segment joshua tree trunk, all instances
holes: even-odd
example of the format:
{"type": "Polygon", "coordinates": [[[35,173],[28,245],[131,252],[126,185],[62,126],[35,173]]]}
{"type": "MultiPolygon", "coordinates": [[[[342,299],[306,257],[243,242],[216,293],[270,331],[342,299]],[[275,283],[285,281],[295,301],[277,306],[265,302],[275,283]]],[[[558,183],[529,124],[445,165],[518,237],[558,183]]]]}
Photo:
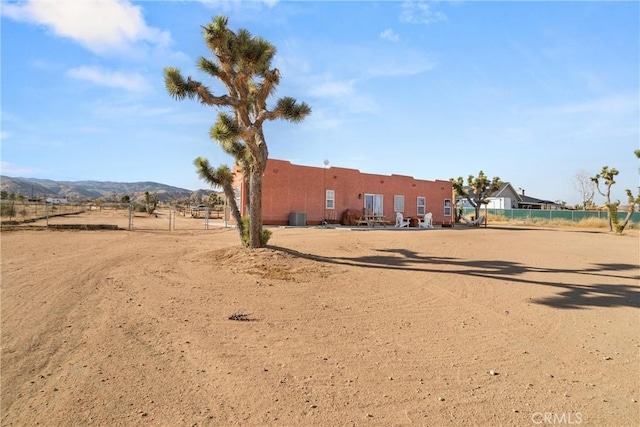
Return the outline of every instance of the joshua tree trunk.
{"type": "Polygon", "coordinates": [[[231,184],[232,183],[223,183],[222,187],[226,197],[233,216],[240,239],[242,242],[243,234],[243,224],[239,209],[237,205],[235,197],[235,193],[231,184]]]}
{"type": "Polygon", "coordinates": [[[250,239],[249,246],[251,249],[262,247],[262,241],[261,237],[262,229],[262,182],[263,168],[258,168],[256,164],[250,173],[250,201],[249,205],[250,219],[250,239]]]}
{"type": "Polygon", "coordinates": [[[481,211],[481,206],[482,205],[478,204],[474,206],[475,212],[475,216],[474,220],[478,220],[479,217],[480,219],[481,211]]]}
{"type": "Polygon", "coordinates": [[[259,248],[263,246],[262,237],[262,185],[263,175],[265,170],[268,157],[268,149],[263,137],[262,132],[258,132],[254,138],[256,142],[252,151],[254,161],[251,166],[250,177],[250,199],[249,203],[250,221],[250,237],[249,248],[259,248]]]}

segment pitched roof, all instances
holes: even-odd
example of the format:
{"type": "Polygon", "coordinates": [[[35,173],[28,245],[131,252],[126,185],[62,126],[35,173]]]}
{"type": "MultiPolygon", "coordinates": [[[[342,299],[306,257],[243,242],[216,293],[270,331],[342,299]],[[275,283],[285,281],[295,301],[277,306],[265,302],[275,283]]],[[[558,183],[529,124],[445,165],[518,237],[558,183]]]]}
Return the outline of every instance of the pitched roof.
{"type": "Polygon", "coordinates": [[[509,182],[505,182],[501,188],[489,196],[492,197],[500,197],[504,195],[509,188],[517,197],[519,202],[526,204],[531,204],[558,205],[554,201],[546,200],[533,197],[517,192],[513,186],[509,182]]]}
{"type": "MultiPolygon", "coordinates": [[[[491,198],[497,198],[502,197],[509,196],[509,190],[516,196],[518,201],[520,204],[539,205],[559,205],[553,201],[541,199],[525,195],[516,191],[514,187],[509,182],[505,182],[500,189],[488,196],[491,198]]],[[[468,192],[470,197],[472,198],[474,197],[472,188],[468,186],[462,187],[468,192]]],[[[462,198],[459,194],[457,198],[462,198]]]]}
{"type": "Polygon", "coordinates": [[[519,197],[519,194],[509,182],[505,182],[502,187],[492,194],[491,193],[490,197],[499,197],[509,189],[517,196],[519,197]]]}

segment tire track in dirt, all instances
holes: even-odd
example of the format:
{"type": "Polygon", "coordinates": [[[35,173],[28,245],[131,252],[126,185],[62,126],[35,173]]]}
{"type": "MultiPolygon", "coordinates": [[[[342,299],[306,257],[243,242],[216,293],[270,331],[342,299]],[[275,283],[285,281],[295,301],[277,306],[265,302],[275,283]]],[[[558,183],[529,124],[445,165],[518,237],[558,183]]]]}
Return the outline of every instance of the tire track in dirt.
{"type": "MultiPolygon", "coordinates": [[[[104,271],[86,262],[94,252],[102,250],[100,244],[90,247],[75,246],[69,249],[70,242],[57,241],[54,245],[38,247],[38,253],[51,252],[51,258],[34,263],[16,258],[16,263],[26,263],[31,275],[14,279],[12,268],[3,267],[3,280],[13,281],[11,295],[3,297],[3,365],[10,364],[17,374],[2,381],[12,393],[3,393],[3,419],[11,425],[11,418],[7,418],[13,411],[18,411],[14,406],[30,408],[27,412],[39,416],[62,409],[50,398],[59,390],[61,373],[66,369],[66,360],[85,346],[87,333],[96,326],[94,316],[86,317],[87,307],[97,307],[99,303],[99,287],[104,271]],[[22,335],[14,338],[12,332],[24,326],[33,331],[27,343],[22,335]],[[27,319],[16,316],[17,313],[32,313],[27,319]],[[15,303],[7,306],[6,298],[15,303]],[[32,280],[31,277],[38,277],[44,280],[32,280]],[[48,275],[47,271],[57,271],[48,275]],[[60,265],[66,268],[61,272],[60,265]]],[[[104,245],[121,244],[121,235],[114,239],[109,237],[104,245]]],[[[118,262],[118,256],[108,262],[118,262]]],[[[29,420],[21,419],[20,424],[29,420]]]]}

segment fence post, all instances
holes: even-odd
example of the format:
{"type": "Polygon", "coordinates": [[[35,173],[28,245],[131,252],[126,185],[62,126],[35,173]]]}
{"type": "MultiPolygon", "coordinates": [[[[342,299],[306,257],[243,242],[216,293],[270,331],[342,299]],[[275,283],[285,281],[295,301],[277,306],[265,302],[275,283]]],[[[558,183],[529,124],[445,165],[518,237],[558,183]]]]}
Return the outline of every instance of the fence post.
{"type": "Polygon", "coordinates": [[[129,206],[129,229],[130,231],[133,230],[133,210],[134,212],[133,206],[131,203],[129,206]]]}
{"type": "Polygon", "coordinates": [[[205,214],[205,230],[208,230],[209,228],[209,224],[210,208],[208,207],[206,207],[205,214]]]}

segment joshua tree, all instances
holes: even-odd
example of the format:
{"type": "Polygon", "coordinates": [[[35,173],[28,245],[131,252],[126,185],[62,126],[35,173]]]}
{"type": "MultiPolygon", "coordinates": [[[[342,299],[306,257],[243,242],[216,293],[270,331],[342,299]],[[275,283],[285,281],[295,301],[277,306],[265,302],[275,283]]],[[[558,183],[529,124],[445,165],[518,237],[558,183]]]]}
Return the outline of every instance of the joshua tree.
{"type": "Polygon", "coordinates": [[[496,177],[490,180],[489,180],[481,169],[476,179],[473,175],[469,175],[467,179],[467,186],[464,185],[464,181],[462,177],[458,177],[457,179],[451,178],[450,181],[456,194],[465,197],[475,209],[476,218],[480,217],[481,204],[488,204],[487,198],[493,193],[499,189],[502,185],[500,178],[496,177]]]}
{"type": "Polygon", "coordinates": [[[616,231],[621,234],[622,234],[624,230],[628,224],[634,212],[636,212],[637,208],[640,204],[640,191],[635,197],[629,188],[625,190],[628,200],[628,208],[626,216],[622,224],[619,224],[616,231]]]}
{"type": "Polygon", "coordinates": [[[199,70],[221,81],[228,93],[216,97],[206,85],[189,77],[185,79],[177,68],[169,67],[164,69],[166,89],[171,96],[178,100],[195,98],[204,105],[231,109],[233,113],[221,112],[215,125],[211,128],[210,136],[221,144],[226,151],[233,153],[236,163],[242,168],[244,176],[249,176],[250,233],[249,248],[262,247],[262,178],[268,157],[268,149],[263,130],[263,123],[268,120],[283,119],[295,122],[303,120],[312,111],[306,103],[299,103],[293,98],[288,97],[280,98],[272,109],[267,107],[267,100],[275,91],[280,79],[279,70],[269,68],[277,49],[263,38],[253,36],[243,28],[235,33],[227,28],[228,18],[219,16],[203,28],[204,41],[214,56],[210,59],[201,56],[196,64],[199,70]]]}
{"type": "Polygon", "coordinates": [[[237,226],[237,228],[241,241],[243,237],[244,233],[242,218],[237,205],[233,185],[233,177],[231,171],[228,166],[222,165],[215,169],[212,168],[206,158],[200,157],[194,161],[199,177],[213,186],[217,186],[222,188],[228,201],[232,214],[237,226]]]}
{"type": "Polygon", "coordinates": [[[615,183],[615,178],[619,173],[618,169],[612,168],[610,170],[608,166],[604,166],[601,172],[590,179],[593,181],[599,194],[605,197],[605,205],[608,211],[608,223],[609,231],[613,231],[615,225],[617,228],[618,222],[617,210],[620,203],[619,201],[611,202],[611,188],[615,183]],[[604,192],[600,187],[600,182],[602,179],[604,186],[604,192]]]}
{"type": "MultiPolygon", "coordinates": [[[[617,220],[617,212],[615,212],[616,218],[616,232],[622,234],[624,230],[628,224],[634,212],[636,212],[638,206],[640,206],[640,188],[638,189],[638,193],[635,197],[630,189],[626,189],[625,191],[628,198],[628,208],[626,216],[622,224],[619,224],[617,220]]],[[[640,150],[635,150],[634,153],[636,157],[640,159],[640,150]]]]}
{"type": "Polygon", "coordinates": [[[223,204],[223,200],[219,195],[215,193],[211,193],[209,196],[207,204],[212,207],[219,206],[223,204]]]}
{"type": "Polygon", "coordinates": [[[145,191],[145,202],[146,210],[149,215],[153,214],[153,213],[157,207],[158,199],[156,194],[152,194],[148,192],[150,191],[145,191]]]}

